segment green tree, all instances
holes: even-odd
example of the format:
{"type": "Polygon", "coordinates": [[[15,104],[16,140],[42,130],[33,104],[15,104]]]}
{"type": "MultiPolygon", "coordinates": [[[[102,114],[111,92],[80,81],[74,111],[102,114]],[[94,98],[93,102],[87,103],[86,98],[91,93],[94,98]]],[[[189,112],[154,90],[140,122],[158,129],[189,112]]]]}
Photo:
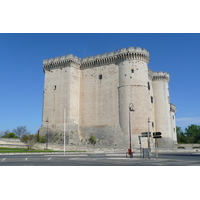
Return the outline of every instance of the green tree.
{"type": "Polygon", "coordinates": [[[188,139],[188,142],[191,143],[196,143],[200,141],[200,127],[199,125],[191,124],[192,125],[188,126],[189,127],[185,129],[185,134],[188,139]]]}
{"type": "Polygon", "coordinates": [[[180,143],[187,143],[187,138],[183,131],[182,131],[181,127],[176,127],[177,137],[177,142],[180,143]]]}
{"type": "Polygon", "coordinates": [[[20,138],[21,142],[25,143],[29,151],[30,149],[31,148],[37,143],[37,136],[35,135],[23,135],[21,139],[20,138]]]}
{"type": "Polygon", "coordinates": [[[5,132],[3,136],[0,137],[5,138],[18,138],[15,134],[11,132],[9,133],[10,132],[5,132]]]}
{"type": "Polygon", "coordinates": [[[200,126],[198,125],[196,125],[192,124],[188,126],[185,130],[185,132],[182,131],[180,127],[178,127],[176,128],[177,132],[177,139],[178,143],[200,143],[200,126]]]}

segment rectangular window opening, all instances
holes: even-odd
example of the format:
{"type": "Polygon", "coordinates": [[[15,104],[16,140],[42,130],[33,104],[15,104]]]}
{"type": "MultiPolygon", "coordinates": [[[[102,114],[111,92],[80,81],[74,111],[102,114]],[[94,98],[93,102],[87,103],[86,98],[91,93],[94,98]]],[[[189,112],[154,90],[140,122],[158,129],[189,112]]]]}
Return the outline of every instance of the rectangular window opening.
{"type": "Polygon", "coordinates": [[[102,74],[100,74],[99,77],[100,81],[102,78],[102,74]]]}
{"type": "Polygon", "coordinates": [[[148,81],[148,90],[150,90],[150,83],[148,81]]]}

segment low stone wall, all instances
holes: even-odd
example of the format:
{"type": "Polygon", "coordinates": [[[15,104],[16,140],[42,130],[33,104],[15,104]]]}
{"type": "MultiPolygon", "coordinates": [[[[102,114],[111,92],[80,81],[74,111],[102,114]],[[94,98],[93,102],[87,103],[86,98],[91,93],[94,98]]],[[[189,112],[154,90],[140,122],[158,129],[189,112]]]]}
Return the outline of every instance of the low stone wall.
{"type": "Polygon", "coordinates": [[[174,147],[178,149],[182,148],[185,149],[191,149],[198,148],[196,149],[200,148],[200,144],[175,144],[174,147]]]}
{"type": "MultiPolygon", "coordinates": [[[[120,153],[126,153],[128,150],[128,148],[110,147],[103,146],[83,145],[66,145],[66,151],[81,151],[92,152],[101,151],[111,153],[111,152],[120,153]]],[[[195,152],[199,151],[200,153],[200,144],[176,144],[175,143],[174,148],[158,148],[159,152],[195,152]]],[[[26,145],[19,140],[21,139],[15,138],[0,138],[0,147],[6,147],[13,148],[11,147],[20,148],[26,148],[26,145]]],[[[60,144],[50,143],[48,145],[48,149],[64,151],[64,144],[60,144]]],[[[35,150],[36,149],[46,149],[46,143],[38,143],[34,145],[35,150]]],[[[138,147],[137,149],[133,149],[133,152],[137,153],[141,151],[140,150],[138,147]]],[[[154,150],[156,149],[152,148],[152,152],[156,151],[154,150]]]]}
{"type": "Polygon", "coordinates": [[[26,148],[26,145],[19,140],[21,139],[15,138],[0,138],[0,147],[15,148],[26,148]]]}
{"type": "MultiPolygon", "coordinates": [[[[66,145],[66,151],[80,151],[93,152],[98,151],[115,152],[127,152],[127,149],[123,148],[109,147],[109,148],[105,146],[105,147],[96,146],[90,145],[66,145]]],[[[26,148],[26,145],[19,140],[21,139],[5,138],[0,138],[0,147],[17,148],[26,148]]],[[[64,144],[49,143],[48,145],[48,149],[58,150],[63,151],[64,149],[64,144]]],[[[33,148],[36,149],[46,149],[46,143],[36,143],[33,148]]]]}
{"type": "Polygon", "coordinates": [[[21,139],[15,138],[0,138],[0,145],[3,144],[24,144],[19,140],[21,139]]]}

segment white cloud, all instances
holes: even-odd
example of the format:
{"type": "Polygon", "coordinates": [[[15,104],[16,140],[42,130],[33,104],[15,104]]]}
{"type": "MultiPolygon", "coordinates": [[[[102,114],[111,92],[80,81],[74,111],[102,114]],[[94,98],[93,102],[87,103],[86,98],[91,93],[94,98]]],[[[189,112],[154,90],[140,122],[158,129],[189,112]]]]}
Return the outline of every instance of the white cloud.
{"type": "Polygon", "coordinates": [[[182,118],[177,118],[176,121],[177,126],[183,127],[187,127],[188,125],[195,124],[200,124],[200,117],[180,117],[182,118]]]}

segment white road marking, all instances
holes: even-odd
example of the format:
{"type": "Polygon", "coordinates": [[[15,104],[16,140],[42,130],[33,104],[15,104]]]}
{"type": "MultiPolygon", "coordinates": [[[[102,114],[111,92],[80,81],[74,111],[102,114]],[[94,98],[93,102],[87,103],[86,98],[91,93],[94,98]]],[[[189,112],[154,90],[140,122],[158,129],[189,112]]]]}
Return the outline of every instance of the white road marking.
{"type": "Polygon", "coordinates": [[[25,158],[26,161],[28,158],[25,158]]]}
{"type": "Polygon", "coordinates": [[[52,159],[50,158],[52,157],[48,158],[48,160],[52,159]]]}
{"type": "Polygon", "coordinates": [[[3,158],[5,159],[2,159],[3,162],[6,158],[3,158]]]}

